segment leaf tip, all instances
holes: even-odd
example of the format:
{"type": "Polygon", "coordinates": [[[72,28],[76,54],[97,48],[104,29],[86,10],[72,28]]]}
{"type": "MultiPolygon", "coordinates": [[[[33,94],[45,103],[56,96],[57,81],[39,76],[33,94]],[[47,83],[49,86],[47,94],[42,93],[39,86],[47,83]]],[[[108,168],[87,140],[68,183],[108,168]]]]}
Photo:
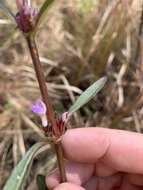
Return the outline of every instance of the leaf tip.
{"type": "Polygon", "coordinates": [[[105,84],[107,81],[107,77],[105,76],[100,79],[98,80],[102,83],[105,84]]]}

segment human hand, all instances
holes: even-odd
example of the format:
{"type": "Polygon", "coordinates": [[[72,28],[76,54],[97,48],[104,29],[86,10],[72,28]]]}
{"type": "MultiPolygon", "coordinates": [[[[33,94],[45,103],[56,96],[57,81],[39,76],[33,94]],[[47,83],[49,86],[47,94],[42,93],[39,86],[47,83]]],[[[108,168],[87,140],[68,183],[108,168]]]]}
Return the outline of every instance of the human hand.
{"type": "Polygon", "coordinates": [[[143,135],[141,134],[119,130],[108,129],[102,128],[78,128],[76,129],[68,130],[64,135],[62,139],[62,143],[64,151],[65,156],[68,160],[66,164],[66,173],[68,181],[67,183],[59,184],[60,177],[58,171],[55,171],[50,175],[46,177],[46,182],[47,186],[55,190],[106,190],[139,190],[143,189],[143,135]]]}

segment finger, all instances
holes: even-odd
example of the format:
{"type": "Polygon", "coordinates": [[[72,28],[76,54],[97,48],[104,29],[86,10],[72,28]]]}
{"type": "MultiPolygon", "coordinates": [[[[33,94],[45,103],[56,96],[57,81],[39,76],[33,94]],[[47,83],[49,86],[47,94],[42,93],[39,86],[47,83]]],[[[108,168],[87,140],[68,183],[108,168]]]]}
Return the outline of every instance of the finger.
{"type": "Polygon", "coordinates": [[[82,187],[71,183],[63,183],[61,184],[54,189],[55,190],[86,190],[82,187]]]}
{"type": "Polygon", "coordinates": [[[121,182],[121,175],[119,174],[117,174],[112,176],[106,177],[95,177],[95,176],[90,179],[84,186],[87,190],[94,190],[92,189],[97,190],[95,189],[102,190],[111,190],[111,189],[119,187],[119,185],[121,182]]]}
{"type": "MultiPolygon", "coordinates": [[[[86,183],[87,179],[88,181],[90,177],[91,179],[92,174],[96,174],[96,176],[104,177],[106,176],[110,176],[116,173],[117,173],[117,171],[107,166],[103,163],[101,162],[97,162],[95,168],[94,164],[85,164],[72,162],[68,162],[67,164],[66,162],[66,172],[67,178],[69,182],[73,182],[73,183],[81,185],[81,184],[86,183]]],[[[49,187],[52,188],[56,186],[60,183],[60,176],[58,170],[58,169],[48,176],[46,178],[46,182],[49,187]]]]}
{"type": "Polygon", "coordinates": [[[135,186],[131,184],[126,180],[124,179],[121,185],[121,187],[117,190],[140,190],[143,188],[135,186]]]}
{"type": "Polygon", "coordinates": [[[143,135],[141,134],[119,130],[115,130],[102,128],[77,128],[79,129],[74,129],[67,131],[67,132],[63,137],[62,142],[65,154],[68,159],[79,162],[94,163],[98,161],[96,160],[101,160],[106,164],[119,171],[143,174],[143,166],[142,162],[143,158],[143,135]]]}
{"type": "MultiPolygon", "coordinates": [[[[94,168],[95,166],[91,164],[79,163],[71,162],[67,162],[65,167],[66,169],[66,173],[67,181],[73,183],[78,184],[76,185],[80,185],[88,180],[92,175],[94,171],[94,168]]],[[[58,184],[59,186],[60,180],[60,175],[58,170],[54,171],[53,173],[46,177],[46,183],[49,188],[53,188],[57,186],[58,184]]]]}
{"type": "Polygon", "coordinates": [[[84,186],[86,190],[94,190],[92,189],[97,190],[98,184],[98,180],[96,176],[92,176],[94,177],[90,177],[92,178],[90,179],[89,180],[85,185],[82,186],[84,186]]]}
{"type": "Polygon", "coordinates": [[[103,177],[110,176],[117,173],[118,171],[110,166],[109,166],[102,161],[97,161],[96,164],[96,170],[95,168],[96,172],[96,176],[103,177]]]}
{"type": "Polygon", "coordinates": [[[129,182],[130,183],[134,185],[143,186],[143,175],[135,174],[129,174],[127,175],[126,176],[126,177],[129,182]]]}

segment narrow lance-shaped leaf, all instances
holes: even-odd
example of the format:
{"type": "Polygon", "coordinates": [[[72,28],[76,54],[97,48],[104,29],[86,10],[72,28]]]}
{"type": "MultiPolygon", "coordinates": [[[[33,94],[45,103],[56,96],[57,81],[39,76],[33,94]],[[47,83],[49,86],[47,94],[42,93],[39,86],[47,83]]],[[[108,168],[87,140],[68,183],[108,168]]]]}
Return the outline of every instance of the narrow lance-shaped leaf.
{"type": "Polygon", "coordinates": [[[16,24],[14,15],[13,14],[5,4],[3,1],[4,0],[0,0],[0,8],[5,15],[15,24],[16,24]]]}
{"type": "Polygon", "coordinates": [[[46,144],[43,142],[39,143],[38,143],[32,146],[15,168],[12,173],[5,185],[3,190],[21,190],[25,182],[27,176],[31,167],[33,159],[38,150],[44,146],[46,144]]]}
{"type": "Polygon", "coordinates": [[[100,79],[94,83],[81,94],[75,102],[70,108],[68,112],[70,113],[68,114],[71,114],[78,110],[79,109],[93,98],[104,86],[107,80],[107,79],[108,78],[104,77],[100,79]]]}
{"type": "Polygon", "coordinates": [[[44,20],[44,17],[48,10],[50,6],[54,1],[55,0],[45,0],[45,1],[40,9],[40,10],[37,17],[36,25],[35,29],[39,26],[42,20],[43,18],[44,20]]]}

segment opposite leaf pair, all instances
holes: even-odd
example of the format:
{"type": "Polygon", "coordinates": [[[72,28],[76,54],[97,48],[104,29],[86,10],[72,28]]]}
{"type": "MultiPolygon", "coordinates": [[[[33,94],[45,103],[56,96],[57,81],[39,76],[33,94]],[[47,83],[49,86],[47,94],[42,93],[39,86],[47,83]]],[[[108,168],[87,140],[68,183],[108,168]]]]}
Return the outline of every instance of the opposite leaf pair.
{"type": "MultiPolygon", "coordinates": [[[[43,143],[38,143],[36,144],[32,147],[30,149],[16,167],[13,171],[4,188],[4,190],[21,190],[26,179],[28,171],[29,171],[32,165],[33,158],[34,158],[37,152],[40,148],[45,145],[44,141],[43,143]]],[[[103,87],[107,79],[105,78],[107,77],[103,77],[89,87],[76,101],[71,107],[68,112],[70,115],[79,109],[98,93],[103,87]]],[[[43,103],[42,102],[40,109],[38,106],[38,110],[34,106],[34,111],[38,113],[45,112],[45,108],[43,103]]]]}

